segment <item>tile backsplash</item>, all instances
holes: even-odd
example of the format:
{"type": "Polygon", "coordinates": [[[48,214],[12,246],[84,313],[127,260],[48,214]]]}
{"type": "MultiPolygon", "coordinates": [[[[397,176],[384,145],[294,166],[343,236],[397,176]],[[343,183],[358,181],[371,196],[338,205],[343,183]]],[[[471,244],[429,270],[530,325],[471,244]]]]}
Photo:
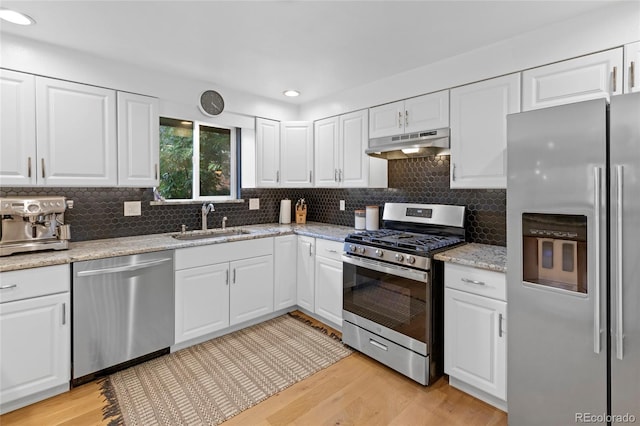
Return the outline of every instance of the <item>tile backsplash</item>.
{"type": "MultiPolygon", "coordinates": [[[[449,188],[449,156],[431,157],[389,161],[389,188],[379,189],[334,189],[312,188],[282,189],[243,189],[241,195],[245,202],[238,203],[214,203],[216,211],[209,214],[208,223],[209,228],[221,226],[222,217],[227,216],[227,226],[235,226],[262,223],[278,222],[280,199],[290,198],[293,205],[298,198],[305,198],[308,204],[307,220],[347,226],[354,226],[354,210],[370,205],[382,206],[386,202],[406,202],[463,205],[467,207],[466,233],[468,241],[500,245],[506,245],[506,191],[502,189],[492,190],[472,189],[462,190],[449,188]],[[260,198],[260,210],[248,210],[249,198],[260,198]],[[339,200],[346,200],[346,211],[339,210],[339,200]]],[[[2,187],[0,191],[0,196],[59,195],[74,200],[74,208],[66,211],[65,219],[71,226],[72,241],[80,241],[155,233],[178,232],[183,223],[189,229],[201,229],[200,205],[149,205],[153,198],[151,189],[127,188],[74,188],[2,187]],[[123,216],[124,201],[142,200],[142,216],[123,216]]]]}

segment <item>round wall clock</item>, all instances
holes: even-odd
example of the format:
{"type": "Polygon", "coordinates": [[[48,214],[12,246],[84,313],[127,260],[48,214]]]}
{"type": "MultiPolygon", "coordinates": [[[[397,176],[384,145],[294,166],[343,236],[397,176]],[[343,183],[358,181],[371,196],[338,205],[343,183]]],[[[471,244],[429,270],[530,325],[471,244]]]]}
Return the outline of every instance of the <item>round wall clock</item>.
{"type": "Polygon", "coordinates": [[[219,115],[223,111],[224,107],[224,101],[221,95],[217,91],[211,90],[206,90],[200,95],[200,99],[199,106],[202,112],[207,115],[212,116],[219,115]]]}

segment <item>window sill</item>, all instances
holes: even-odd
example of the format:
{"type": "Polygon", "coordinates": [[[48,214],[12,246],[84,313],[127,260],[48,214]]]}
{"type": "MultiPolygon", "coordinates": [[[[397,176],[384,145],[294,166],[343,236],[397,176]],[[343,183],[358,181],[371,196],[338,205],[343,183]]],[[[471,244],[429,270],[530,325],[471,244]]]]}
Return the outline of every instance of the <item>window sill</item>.
{"type": "Polygon", "coordinates": [[[206,200],[172,200],[154,201],[150,201],[150,206],[175,205],[200,205],[204,203],[220,204],[238,204],[243,203],[246,201],[243,199],[215,200],[206,200]]]}

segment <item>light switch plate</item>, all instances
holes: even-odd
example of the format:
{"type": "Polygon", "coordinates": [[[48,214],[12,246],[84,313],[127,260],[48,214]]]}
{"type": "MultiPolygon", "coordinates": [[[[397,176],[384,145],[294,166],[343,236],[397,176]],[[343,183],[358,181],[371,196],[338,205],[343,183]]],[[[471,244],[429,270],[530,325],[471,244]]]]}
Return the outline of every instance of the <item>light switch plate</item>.
{"type": "Polygon", "coordinates": [[[139,201],[125,201],[124,204],[124,216],[140,216],[141,214],[141,202],[139,201]]]}
{"type": "Polygon", "coordinates": [[[259,198],[250,198],[249,201],[249,210],[259,210],[259,198]]]}
{"type": "Polygon", "coordinates": [[[345,200],[340,200],[340,202],[339,207],[340,211],[344,211],[345,209],[345,200]]]}

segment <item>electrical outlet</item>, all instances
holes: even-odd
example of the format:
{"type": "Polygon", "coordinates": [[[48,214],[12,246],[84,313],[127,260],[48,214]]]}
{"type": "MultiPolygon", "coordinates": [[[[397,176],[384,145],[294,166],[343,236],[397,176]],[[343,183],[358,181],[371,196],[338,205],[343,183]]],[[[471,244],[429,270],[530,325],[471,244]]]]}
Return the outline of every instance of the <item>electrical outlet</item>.
{"type": "Polygon", "coordinates": [[[340,204],[339,207],[340,211],[344,211],[345,209],[345,200],[340,200],[340,204]]]}
{"type": "Polygon", "coordinates": [[[260,207],[259,204],[260,199],[258,198],[250,198],[249,201],[249,210],[259,210],[260,207]]]}
{"type": "Polygon", "coordinates": [[[140,216],[141,214],[141,202],[139,201],[125,201],[124,204],[124,216],[140,216]]]}

